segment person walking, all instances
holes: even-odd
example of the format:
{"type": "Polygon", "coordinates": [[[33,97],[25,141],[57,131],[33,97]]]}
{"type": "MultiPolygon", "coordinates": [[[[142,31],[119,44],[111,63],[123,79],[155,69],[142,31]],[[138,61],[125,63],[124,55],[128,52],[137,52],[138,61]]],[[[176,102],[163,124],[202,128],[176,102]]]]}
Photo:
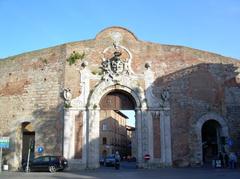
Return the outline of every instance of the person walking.
{"type": "Polygon", "coordinates": [[[229,168],[233,169],[236,168],[237,164],[237,157],[235,153],[233,152],[232,151],[229,155],[229,168]]]}
{"type": "Polygon", "coordinates": [[[120,167],[120,156],[118,151],[116,151],[115,156],[115,169],[119,169],[120,167]]]}
{"type": "Polygon", "coordinates": [[[224,168],[228,168],[229,162],[229,158],[228,153],[224,153],[224,168]]]}
{"type": "Polygon", "coordinates": [[[222,152],[219,152],[219,154],[218,158],[220,162],[220,166],[218,167],[223,168],[224,167],[223,160],[224,162],[224,158],[222,152]]]}

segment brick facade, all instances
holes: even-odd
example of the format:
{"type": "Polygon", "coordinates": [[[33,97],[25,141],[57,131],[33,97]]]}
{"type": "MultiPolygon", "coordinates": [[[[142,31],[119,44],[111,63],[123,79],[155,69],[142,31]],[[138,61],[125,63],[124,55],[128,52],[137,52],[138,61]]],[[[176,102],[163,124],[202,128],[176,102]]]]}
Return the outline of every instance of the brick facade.
{"type": "Polygon", "coordinates": [[[218,121],[225,121],[226,125],[220,127],[227,128],[228,133],[222,132],[225,137],[234,139],[233,145],[230,150],[239,152],[240,148],[239,138],[240,134],[240,74],[240,61],[212,53],[181,46],[164,45],[138,40],[135,35],[126,29],[119,27],[111,27],[100,32],[95,39],[71,43],[27,53],[7,58],[0,61],[0,130],[2,135],[11,137],[11,144],[9,150],[4,151],[4,157],[10,162],[12,170],[20,167],[22,143],[22,122],[31,122],[35,132],[35,147],[44,146],[44,154],[61,154],[68,155],[70,160],[84,167],[97,167],[98,154],[93,156],[95,150],[99,151],[99,133],[95,129],[99,128],[99,102],[102,96],[115,89],[125,91],[132,95],[136,102],[135,109],[137,118],[141,119],[135,129],[142,132],[136,134],[138,138],[138,154],[137,158],[140,166],[144,154],[151,154],[151,164],[159,166],[167,164],[180,166],[194,165],[202,162],[202,150],[199,143],[201,134],[199,128],[201,128],[199,121],[204,116],[211,116],[211,119],[218,121]],[[104,79],[108,72],[102,73],[100,68],[103,59],[111,59],[115,50],[121,51],[121,60],[131,59],[125,64],[124,68],[128,68],[126,74],[120,75],[114,73],[115,77],[108,76],[104,79]],[[78,146],[74,145],[75,131],[75,123],[79,123],[74,117],[82,113],[82,139],[78,146]],[[81,54],[85,53],[84,58],[71,65],[66,61],[74,51],[81,54]],[[64,109],[63,89],[71,89],[70,106],[64,109]],[[80,150],[82,144],[82,158],[74,160],[75,148],[80,150]],[[112,46],[113,42],[117,45],[117,50],[112,46]],[[167,96],[163,95],[165,90],[169,91],[167,96]],[[158,136],[156,126],[160,127],[158,136]]]}

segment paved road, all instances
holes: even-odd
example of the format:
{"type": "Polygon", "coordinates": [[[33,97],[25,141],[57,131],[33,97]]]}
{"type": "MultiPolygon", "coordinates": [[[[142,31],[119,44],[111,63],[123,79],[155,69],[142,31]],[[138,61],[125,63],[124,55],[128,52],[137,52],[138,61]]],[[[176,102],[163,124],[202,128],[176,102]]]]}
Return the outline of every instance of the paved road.
{"type": "Polygon", "coordinates": [[[74,172],[69,171],[53,173],[43,172],[34,172],[30,173],[16,172],[4,172],[0,173],[0,179],[67,179],[65,178],[74,179],[240,179],[240,169],[233,169],[235,170],[227,169],[223,169],[201,168],[174,168],[152,169],[137,169],[133,167],[127,167],[123,165],[120,170],[116,170],[112,167],[103,167],[99,169],[93,170],[89,170],[74,172]]]}

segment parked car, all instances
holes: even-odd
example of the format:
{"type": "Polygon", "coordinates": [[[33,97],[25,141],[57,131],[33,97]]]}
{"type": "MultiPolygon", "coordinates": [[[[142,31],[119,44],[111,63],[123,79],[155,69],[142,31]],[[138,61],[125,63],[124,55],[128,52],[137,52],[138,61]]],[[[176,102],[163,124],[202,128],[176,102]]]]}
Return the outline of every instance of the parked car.
{"type": "Polygon", "coordinates": [[[104,165],[107,166],[114,166],[115,164],[115,155],[113,154],[108,156],[105,158],[105,160],[104,165]]]}
{"type": "Polygon", "coordinates": [[[68,162],[64,157],[60,156],[41,156],[37,158],[36,158],[29,162],[29,166],[27,169],[27,165],[26,161],[23,165],[23,169],[25,172],[36,171],[48,171],[52,173],[56,172],[57,171],[62,171],[66,168],[68,167],[68,162]]]}

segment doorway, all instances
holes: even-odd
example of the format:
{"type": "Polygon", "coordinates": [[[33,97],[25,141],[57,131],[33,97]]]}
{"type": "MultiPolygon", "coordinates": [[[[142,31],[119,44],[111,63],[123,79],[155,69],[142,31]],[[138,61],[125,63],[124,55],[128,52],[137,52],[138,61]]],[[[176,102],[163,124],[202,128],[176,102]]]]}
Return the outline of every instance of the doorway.
{"type": "Polygon", "coordinates": [[[101,98],[100,103],[100,114],[99,137],[99,152],[100,160],[118,152],[119,152],[122,161],[136,161],[137,154],[136,131],[135,125],[136,121],[135,112],[136,103],[132,95],[124,91],[120,90],[113,90],[108,93],[101,98]]]}
{"type": "Polygon", "coordinates": [[[35,145],[35,131],[34,131],[31,123],[29,122],[25,122],[23,123],[22,124],[22,164],[27,161],[29,154],[29,158],[31,161],[34,157],[35,145]]]}
{"type": "Polygon", "coordinates": [[[220,136],[221,125],[215,120],[209,120],[205,122],[202,127],[202,139],[203,163],[209,163],[213,160],[218,158],[219,153],[221,150],[221,134],[220,136]]]}

